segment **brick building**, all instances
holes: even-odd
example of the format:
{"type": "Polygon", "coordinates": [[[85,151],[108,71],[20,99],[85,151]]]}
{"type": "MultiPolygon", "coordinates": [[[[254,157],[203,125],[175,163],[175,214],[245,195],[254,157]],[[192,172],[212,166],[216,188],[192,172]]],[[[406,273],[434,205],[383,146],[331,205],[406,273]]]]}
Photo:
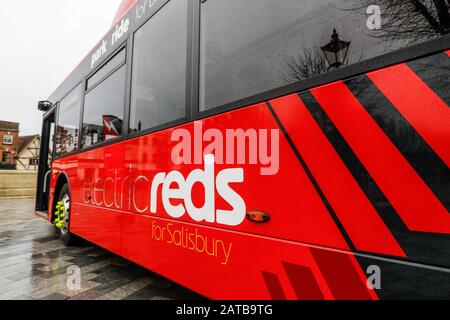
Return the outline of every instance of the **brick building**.
{"type": "Polygon", "coordinates": [[[19,138],[19,123],[10,122],[6,121],[0,121],[0,169],[8,169],[12,170],[16,169],[16,158],[18,150],[19,138]]]}

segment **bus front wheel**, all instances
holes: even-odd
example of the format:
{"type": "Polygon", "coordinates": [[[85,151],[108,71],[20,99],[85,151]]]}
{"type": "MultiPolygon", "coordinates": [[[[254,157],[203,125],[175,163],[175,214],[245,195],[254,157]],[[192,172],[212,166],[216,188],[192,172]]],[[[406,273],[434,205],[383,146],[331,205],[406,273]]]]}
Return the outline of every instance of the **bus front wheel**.
{"type": "Polygon", "coordinates": [[[76,236],[70,232],[70,215],[71,203],[69,186],[66,182],[63,186],[59,195],[55,210],[55,225],[60,238],[66,246],[71,246],[76,244],[77,240],[76,236]]]}

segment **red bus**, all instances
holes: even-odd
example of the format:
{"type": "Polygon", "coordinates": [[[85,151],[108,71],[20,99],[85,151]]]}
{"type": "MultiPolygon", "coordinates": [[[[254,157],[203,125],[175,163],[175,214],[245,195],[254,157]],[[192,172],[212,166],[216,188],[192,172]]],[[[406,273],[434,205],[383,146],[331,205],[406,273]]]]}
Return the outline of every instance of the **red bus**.
{"type": "Polygon", "coordinates": [[[36,211],[57,227],[63,241],[68,246],[81,237],[212,299],[450,299],[450,108],[450,19],[449,2],[321,0],[142,0],[125,2],[111,30],[46,101],[38,103],[44,114],[36,211]]]}

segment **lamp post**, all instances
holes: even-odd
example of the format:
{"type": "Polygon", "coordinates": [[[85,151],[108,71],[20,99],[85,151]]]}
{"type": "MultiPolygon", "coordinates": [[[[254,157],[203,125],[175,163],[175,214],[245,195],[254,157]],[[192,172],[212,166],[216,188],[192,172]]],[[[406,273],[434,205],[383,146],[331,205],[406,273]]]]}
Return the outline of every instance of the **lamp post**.
{"type": "Polygon", "coordinates": [[[329,65],[328,71],[333,68],[339,69],[338,68],[345,64],[347,58],[348,52],[351,42],[344,41],[340,39],[335,28],[331,37],[331,42],[321,48],[322,52],[323,52],[329,65]]]}

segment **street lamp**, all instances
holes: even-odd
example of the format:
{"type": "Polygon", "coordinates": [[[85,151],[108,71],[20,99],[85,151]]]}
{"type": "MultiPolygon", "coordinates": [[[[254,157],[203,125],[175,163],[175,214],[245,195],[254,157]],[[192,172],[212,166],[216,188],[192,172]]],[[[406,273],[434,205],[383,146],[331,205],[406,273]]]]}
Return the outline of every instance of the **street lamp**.
{"type": "Polygon", "coordinates": [[[325,56],[329,65],[328,71],[333,68],[338,68],[345,64],[347,57],[348,52],[351,42],[344,41],[339,39],[339,36],[335,28],[331,38],[331,42],[321,48],[321,49],[325,56]]]}

